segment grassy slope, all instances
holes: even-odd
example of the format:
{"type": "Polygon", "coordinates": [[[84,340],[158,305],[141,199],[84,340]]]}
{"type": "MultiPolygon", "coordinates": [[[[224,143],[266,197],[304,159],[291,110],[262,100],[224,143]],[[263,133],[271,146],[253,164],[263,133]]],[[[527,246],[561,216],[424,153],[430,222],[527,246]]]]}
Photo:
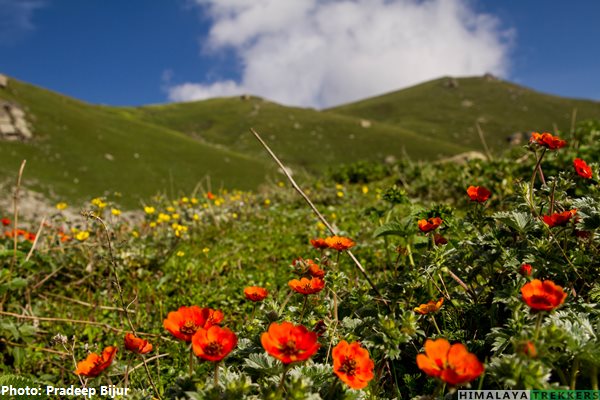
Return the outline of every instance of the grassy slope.
{"type": "Polygon", "coordinates": [[[406,152],[411,158],[432,159],[443,155],[454,154],[467,150],[462,146],[417,135],[403,128],[378,122],[367,128],[360,127],[360,118],[320,112],[316,110],[283,106],[254,97],[245,100],[235,97],[195,102],[143,107],[138,109],[129,109],[132,113],[150,122],[174,128],[200,140],[225,146],[233,150],[263,158],[265,153],[250,133],[250,127],[254,127],[284,161],[294,166],[301,166],[311,171],[320,171],[327,166],[367,159],[381,161],[388,155],[400,157],[406,152]]]}
{"type": "Polygon", "coordinates": [[[357,116],[398,126],[433,138],[449,140],[477,148],[482,147],[474,126],[477,119],[482,118],[480,125],[484,131],[489,145],[495,149],[502,149],[506,143],[505,138],[515,132],[542,131],[553,131],[553,123],[563,130],[570,128],[573,108],[577,108],[577,119],[600,118],[600,102],[570,99],[543,94],[508,82],[497,80],[491,81],[481,77],[457,78],[458,87],[452,88],[446,86],[447,78],[442,78],[399,91],[333,108],[327,111],[337,114],[357,116]],[[468,100],[473,104],[469,107],[465,106],[468,100]]]}
{"type": "Polygon", "coordinates": [[[120,109],[90,105],[11,79],[8,89],[0,90],[0,97],[18,103],[34,116],[35,140],[29,143],[3,142],[0,148],[0,174],[4,177],[14,177],[22,159],[28,159],[24,177],[29,187],[56,193],[56,197],[71,200],[79,200],[101,195],[105,192],[119,191],[123,194],[122,204],[133,206],[141,198],[146,198],[160,191],[192,188],[209,173],[214,185],[250,189],[263,182],[268,170],[273,170],[264,163],[236,153],[197,141],[177,131],[138,120],[120,109]],[[107,160],[104,154],[112,154],[114,161],[107,160]]]}

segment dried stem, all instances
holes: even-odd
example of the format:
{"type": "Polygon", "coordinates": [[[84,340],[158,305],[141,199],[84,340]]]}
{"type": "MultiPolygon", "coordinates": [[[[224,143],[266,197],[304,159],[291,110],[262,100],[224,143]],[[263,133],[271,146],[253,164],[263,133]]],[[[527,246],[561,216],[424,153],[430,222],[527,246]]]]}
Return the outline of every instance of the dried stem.
{"type": "MultiPolygon", "coordinates": [[[[333,228],[312,202],[310,199],[298,185],[292,177],[284,165],[260,136],[253,128],[249,129],[278,165],[293,187],[307,203],[320,220],[334,236],[337,234],[336,230],[333,228]]],[[[357,258],[353,254],[351,251],[347,250],[347,253],[352,260],[363,275],[371,287],[377,294],[381,298],[383,299],[383,297],[375,285],[371,280],[366,271],[357,258]]],[[[389,305],[385,301],[385,305],[389,305]]]]}
{"type": "Polygon", "coordinates": [[[475,123],[478,134],[484,148],[488,161],[491,161],[493,158],[485,139],[483,131],[478,122],[475,123]]]}
{"type": "Polygon", "coordinates": [[[26,160],[23,160],[20,167],[17,179],[15,190],[13,194],[13,257],[11,263],[10,273],[16,262],[17,252],[17,244],[18,238],[16,233],[18,224],[18,204],[21,181],[26,162],[26,160]]]}
{"type": "Polygon", "coordinates": [[[36,235],[30,250],[27,255],[24,261],[25,263],[29,260],[33,253],[35,249],[42,231],[45,223],[46,217],[43,217],[38,229],[36,233],[36,235]]]}

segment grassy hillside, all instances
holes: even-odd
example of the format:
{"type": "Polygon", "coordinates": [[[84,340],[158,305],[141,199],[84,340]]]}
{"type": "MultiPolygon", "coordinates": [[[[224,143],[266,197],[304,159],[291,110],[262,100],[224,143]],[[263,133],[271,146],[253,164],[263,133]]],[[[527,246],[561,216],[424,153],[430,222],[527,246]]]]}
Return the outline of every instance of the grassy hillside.
{"type": "Polygon", "coordinates": [[[320,112],[316,110],[282,106],[256,97],[247,98],[233,97],[194,102],[145,107],[129,110],[132,114],[152,123],[176,129],[204,142],[220,145],[242,153],[264,158],[265,152],[248,132],[250,127],[256,128],[282,158],[293,166],[301,166],[315,173],[333,165],[363,160],[381,161],[390,154],[399,158],[406,154],[417,159],[431,159],[468,150],[465,147],[442,140],[433,140],[396,126],[378,122],[368,127],[361,127],[361,118],[320,112]]]}
{"type": "Polygon", "coordinates": [[[592,118],[600,118],[600,102],[570,99],[543,94],[505,81],[483,77],[453,79],[449,78],[442,78],[402,90],[329,109],[330,113],[360,117],[393,125],[436,139],[448,140],[472,147],[480,147],[480,140],[475,129],[477,120],[485,133],[489,145],[495,149],[502,149],[506,144],[506,137],[516,132],[543,131],[552,131],[555,123],[561,131],[570,128],[573,109],[577,109],[577,120],[592,118]],[[453,81],[458,85],[452,85],[453,81]]]}
{"type": "Polygon", "coordinates": [[[27,113],[33,116],[35,139],[28,143],[2,142],[0,149],[0,173],[3,179],[15,176],[22,159],[28,159],[24,177],[28,186],[48,193],[53,191],[58,199],[79,200],[117,191],[123,194],[121,202],[127,205],[137,204],[139,198],[146,198],[160,191],[192,188],[207,175],[211,175],[212,185],[250,189],[264,181],[267,171],[273,171],[270,165],[228,150],[197,141],[177,131],[142,121],[117,108],[94,106],[11,79],[8,89],[0,90],[0,98],[15,102],[26,109],[27,113]]]}

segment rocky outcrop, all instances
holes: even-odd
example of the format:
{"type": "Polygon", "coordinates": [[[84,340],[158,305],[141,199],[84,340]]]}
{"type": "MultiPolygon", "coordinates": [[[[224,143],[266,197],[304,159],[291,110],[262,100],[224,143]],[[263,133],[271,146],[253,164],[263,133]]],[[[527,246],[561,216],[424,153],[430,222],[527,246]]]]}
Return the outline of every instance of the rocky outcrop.
{"type": "Polygon", "coordinates": [[[26,113],[18,106],[12,103],[0,100],[0,140],[16,141],[19,140],[23,141],[30,140],[33,136],[30,126],[26,119],[26,113]]]}

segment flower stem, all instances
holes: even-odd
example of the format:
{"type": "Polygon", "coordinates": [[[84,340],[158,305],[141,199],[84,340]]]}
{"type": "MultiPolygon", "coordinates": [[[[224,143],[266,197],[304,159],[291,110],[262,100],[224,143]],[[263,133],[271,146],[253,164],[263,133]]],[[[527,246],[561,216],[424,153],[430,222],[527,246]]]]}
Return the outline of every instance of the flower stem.
{"type": "Polygon", "coordinates": [[[590,376],[591,385],[593,390],[597,390],[599,389],[598,382],[598,367],[594,365],[594,366],[591,367],[590,376]]]}
{"type": "Polygon", "coordinates": [[[252,322],[254,319],[255,313],[257,306],[255,302],[254,305],[252,313],[249,321],[252,322]]]}
{"type": "Polygon", "coordinates": [[[435,327],[438,334],[441,335],[442,335],[442,334],[439,327],[433,314],[430,314],[431,316],[432,321],[435,327]]]}
{"type": "Polygon", "coordinates": [[[220,362],[215,362],[214,365],[214,386],[217,387],[219,386],[219,368],[220,362]]]}
{"type": "Polygon", "coordinates": [[[189,366],[189,370],[190,378],[193,374],[193,368],[194,358],[194,354],[192,346],[190,346],[190,351],[189,366]]]}
{"type": "Polygon", "coordinates": [[[579,359],[576,355],[573,361],[573,362],[573,364],[571,373],[570,388],[571,390],[575,390],[577,377],[579,370],[579,363],[580,365],[579,359]]]}
{"type": "Polygon", "coordinates": [[[291,363],[289,364],[285,364],[281,379],[279,385],[278,390],[279,392],[283,392],[285,389],[285,378],[288,371],[291,367],[291,363]]]}
{"type": "Polygon", "coordinates": [[[537,341],[541,327],[542,317],[543,319],[543,314],[544,313],[540,312],[537,317],[536,325],[535,329],[534,338],[534,342],[537,341]]]}
{"type": "Polygon", "coordinates": [[[302,322],[306,307],[308,298],[308,295],[304,295],[304,299],[303,306],[299,320],[299,323],[302,324],[302,322]]]}
{"type": "MultiPolygon", "coordinates": [[[[538,167],[540,172],[541,172],[541,167],[540,169],[541,162],[545,154],[547,148],[543,148],[540,156],[537,160],[536,165],[533,172],[530,183],[529,194],[530,202],[533,212],[537,215],[534,204],[533,194],[536,175],[538,171],[538,167]]],[[[537,153],[536,151],[536,155],[537,157],[537,153]]]]}

